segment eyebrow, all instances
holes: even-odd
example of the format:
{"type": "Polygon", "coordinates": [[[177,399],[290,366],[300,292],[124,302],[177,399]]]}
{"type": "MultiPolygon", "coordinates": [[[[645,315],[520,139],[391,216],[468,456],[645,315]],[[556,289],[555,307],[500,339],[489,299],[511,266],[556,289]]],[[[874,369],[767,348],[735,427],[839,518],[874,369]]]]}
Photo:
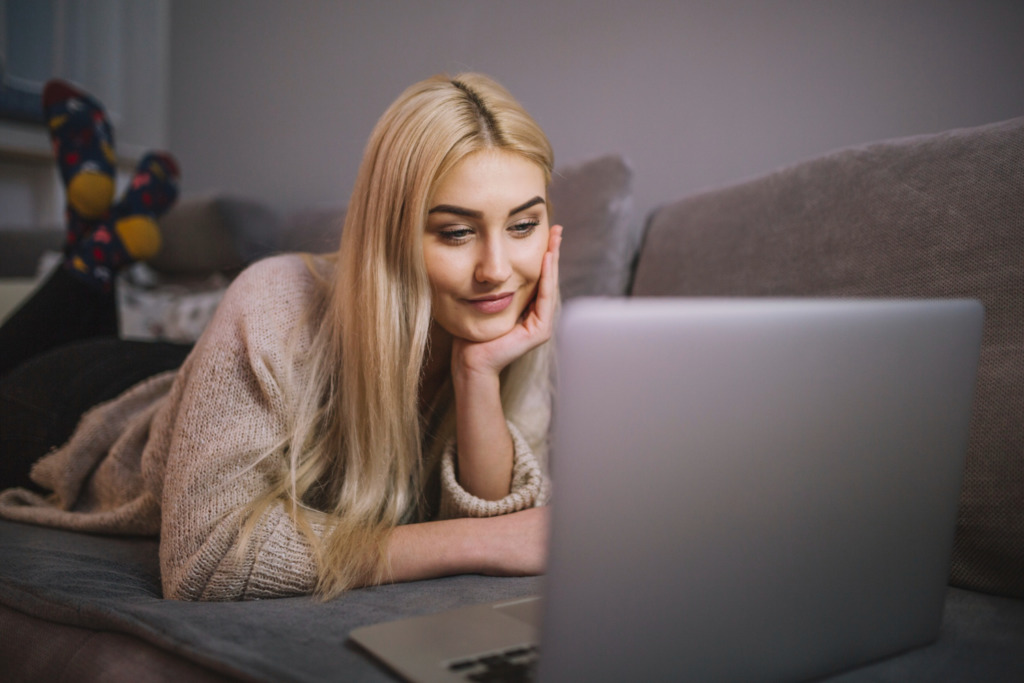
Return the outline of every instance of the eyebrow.
{"type": "MultiPolygon", "coordinates": [[[[445,213],[479,219],[483,217],[482,212],[453,205],[441,204],[429,209],[428,214],[441,213],[445,213]]],[[[508,211],[510,217],[528,209],[538,204],[542,204],[546,203],[543,197],[537,196],[508,211]]]]}

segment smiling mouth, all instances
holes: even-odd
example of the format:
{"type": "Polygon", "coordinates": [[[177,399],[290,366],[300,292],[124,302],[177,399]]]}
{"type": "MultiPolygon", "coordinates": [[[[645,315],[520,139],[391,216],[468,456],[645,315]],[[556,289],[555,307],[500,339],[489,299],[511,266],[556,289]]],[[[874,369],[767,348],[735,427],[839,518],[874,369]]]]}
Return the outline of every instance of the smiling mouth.
{"type": "Polygon", "coordinates": [[[506,293],[465,300],[468,304],[478,311],[487,314],[499,313],[505,310],[512,302],[514,293],[510,292],[506,293]]]}

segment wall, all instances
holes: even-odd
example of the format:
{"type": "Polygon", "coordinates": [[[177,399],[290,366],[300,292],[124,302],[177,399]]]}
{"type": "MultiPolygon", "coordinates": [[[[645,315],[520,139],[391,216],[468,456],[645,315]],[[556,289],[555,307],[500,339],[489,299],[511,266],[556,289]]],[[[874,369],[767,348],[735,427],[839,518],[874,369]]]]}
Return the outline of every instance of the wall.
{"type": "Polygon", "coordinates": [[[498,77],[527,107],[549,134],[561,164],[614,150],[628,156],[636,171],[638,214],[702,188],[727,183],[845,145],[984,123],[1024,115],[1024,2],[972,0],[871,0],[827,2],[817,0],[539,1],[332,2],[313,0],[174,0],[171,18],[170,141],[184,168],[186,193],[222,191],[262,197],[284,212],[311,204],[346,202],[366,138],[376,118],[405,86],[434,72],[476,69],[498,77]]]}
{"type": "MultiPolygon", "coordinates": [[[[169,0],[0,0],[0,63],[5,81],[38,98],[44,82],[54,76],[72,81],[101,100],[116,129],[116,146],[124,184],[139,157],[149,148],[168,145],[169,0]]],[[[0,228],[62,228],[64,193],[55,168],[47,130],[41,123],[1,120],[0,125],[0,228]]]]}

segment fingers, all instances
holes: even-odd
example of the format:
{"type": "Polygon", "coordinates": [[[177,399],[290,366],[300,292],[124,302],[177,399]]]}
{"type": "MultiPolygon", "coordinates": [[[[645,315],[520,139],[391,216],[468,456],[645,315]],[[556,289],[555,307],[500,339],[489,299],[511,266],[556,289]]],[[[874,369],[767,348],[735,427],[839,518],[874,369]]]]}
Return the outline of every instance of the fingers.
{"type": "Polygon", "coordinates": [[[562,241],[563,226],[557,225],[552,227],[551,232],[552,233],[549,237],[549,251],[552,255],[551,266],[552,264],[552,272],[551,277],[557,291],[558,277],[558,268],[560,260],[560,249],[562,241]]]}
{"type": "Polygon", "coordinates": [[[553,317],[558,288],[558,268],[563,226],[556,225],[551,227],[549,237],[548,249],[543,258],[535,309],[537,315],[545,324],[551,324],[553,317]]]}

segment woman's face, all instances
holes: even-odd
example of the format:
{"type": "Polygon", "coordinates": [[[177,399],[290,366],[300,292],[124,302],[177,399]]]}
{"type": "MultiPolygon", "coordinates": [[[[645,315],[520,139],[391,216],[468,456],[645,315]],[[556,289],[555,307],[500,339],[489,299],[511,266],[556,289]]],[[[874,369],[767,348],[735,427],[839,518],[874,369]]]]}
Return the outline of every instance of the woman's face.
{"type": "Polygon", "coordinates": [[[431,284],[433,319],[453,336],[476,342],[488,341],[499,337],[511,330],[534,295],[548,241],[549,228],[544,174],[540,166],[522,156],[502,150],[482,150],[469,155],[456,165],[441,182],[429,204],[423,244],[426,269],[431,284]]]}

